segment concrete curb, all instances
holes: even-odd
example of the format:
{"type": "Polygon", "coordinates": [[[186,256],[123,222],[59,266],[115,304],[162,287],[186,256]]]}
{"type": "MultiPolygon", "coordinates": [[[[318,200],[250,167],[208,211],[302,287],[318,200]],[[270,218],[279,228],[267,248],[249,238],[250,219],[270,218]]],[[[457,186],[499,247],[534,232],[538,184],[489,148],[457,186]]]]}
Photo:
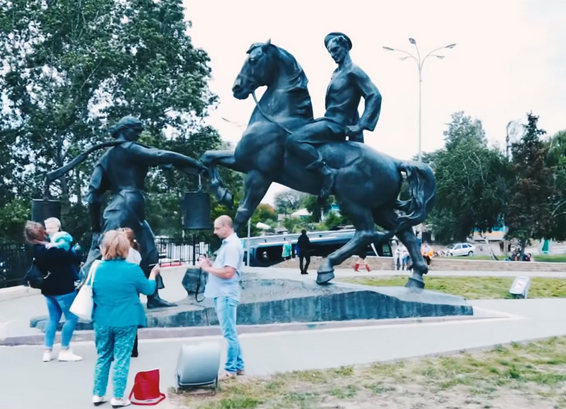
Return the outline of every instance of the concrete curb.
{"type": "MultiPolygon", "coordinates": [[[[509,318],[506,314],[496,314],[489,316],[456,316],[421,318],[367,320],[297,323],[254,325],[237,325],[239,335],[250,334],[286,332],[327,329],[372,327],[390,325],[425,324],[447,322],[470,321],[485,320],[503,318],[509,318]]],[[[204,327],[184,327],[162,328],[146,328],[138,330],[138,338],[142,340],[220,336],[221,332],[218,326],[208,326],[204,327]]],[[[44,334],[29,335],[8,337],[0,340],[0,346],[19,346],[26,345],[31,346],[43,344],[44,334]]],[[[90,330],[75,331],[72,342],[89,342],[94,340],[94,331],[90,330]]],[[[55,343],[60,343],[60,333],[57,332],[55,343]]]]}
{"type": "Polygon", "coordinates": [[[21,285],[19,286],[11,287],[0,289],[0,301],[7,301],[41,294],[41,291],[39,289],[35,289],[21,285]]]}

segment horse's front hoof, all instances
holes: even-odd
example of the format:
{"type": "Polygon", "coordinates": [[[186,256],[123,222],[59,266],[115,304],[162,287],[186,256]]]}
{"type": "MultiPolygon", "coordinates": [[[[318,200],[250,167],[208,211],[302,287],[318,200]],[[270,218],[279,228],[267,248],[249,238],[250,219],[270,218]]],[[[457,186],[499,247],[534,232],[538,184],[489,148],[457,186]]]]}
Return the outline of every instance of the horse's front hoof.
{"type": "Polygon", "coordinates": [[[333,271],[327,272],[321,272],[319,271],[317,276],[316,283],[320,285],[324,285],[329,283],[331,280],[335,278],[334,273],[333,271]]]}
{"type": "Polygon", "coordinates": [[[219,187],[215,193],[216,198],[218,199],[220,203],[230,209],[232,209],[234,205],[233,196],[232,192],[225,188],[221,187],[219,187]]]}
{"type": "Polygon", "coordinates": [[[413,276],[409,277],[408,281],[405,286],[407,288],[413,288],[424,289],[425,287],[425,283],[422,277],[423,276],[421,276],[417,274],[413,274],[413,276]]]}

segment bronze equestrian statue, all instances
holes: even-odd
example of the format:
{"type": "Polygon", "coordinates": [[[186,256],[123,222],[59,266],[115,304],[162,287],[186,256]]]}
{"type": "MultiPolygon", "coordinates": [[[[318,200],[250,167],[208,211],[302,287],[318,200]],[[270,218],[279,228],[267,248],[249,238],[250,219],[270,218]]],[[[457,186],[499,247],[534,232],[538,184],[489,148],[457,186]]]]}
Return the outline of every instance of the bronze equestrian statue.
{"type": "Polygon", "coordinates": [[[382,97],[377,88],[366,73],[358,66],[353,64],[349,52],[352,47],[352,42],[344,33],[329,33],[324,41],[326,47],[333,59],[338,65],[332,76],[331,81],[327,89],[325,104],[326,110],[324,117],[315,120],[294,131],[287,139],[286,147],[289,154],[306,163],[305,169],[315,171],[322,180],[322,189],[320,193],[320,199],[328,198],[333,186],[336,170],[327,165],[317,147],[325,143],[344,142],[348,136],[350,140],[363,142],[363,130],[374,130],[380,115],[382,97]],[[359,118],[358,111],[361,97],[364,97],[365,107],[363,115],[359,118]]]}
{"type": "Polygon", "coordinates": [[[244,100],[252,93],[256,104],[246,130],[234,151],[208,151],[200,160],[207,167],[212,189],[217,198],[227,205],[232,204],[232,194],[223,187],[217,165],[245,173],[245,196],[238,209],[235,219],[235,229],[239,231],[251,216],[272,183],[276,182],[296,190],[320,196],[334,194],[340,204],[341,210],[348,214],[356,229],[355,235],[346,245],[329,255],[318,271],[317,283],[325,284],[334,278],[334,267],[372,243],[388,240],[395,235],[405,244],[413,261],[413,273],[406,286],[424,288],[423,276],[428,271],[412,228],[425,220],[436,200],[436,183],[431,168],[423,163],[398,160],[376,151],[360,141],[364,129],[373,130],[379,117],[382,96],[367,75],[351,62],[349,52],[353,43],[344,33],[331,33],[324,39],[327,49],[338,65],[327,91],[325,117],[314,120],[307,78],[301,67],[290,53],[268,42],[253,44],[247,52],[248,56],[233,86],[233,97],[244,100]],[[402,202],[398,198],[403,178],[402,172],[406,175],[411,196],[410,200],[402,202]],[[357,110],[361,97],[365,99],[366,108],[362,117],[358,119],[357,110]],[[268,87],[259,102],[255,96],[255,90],[262,86],[268,87]],[[375,224],[382,226],[388,232],[376,232],[375,224]]]}

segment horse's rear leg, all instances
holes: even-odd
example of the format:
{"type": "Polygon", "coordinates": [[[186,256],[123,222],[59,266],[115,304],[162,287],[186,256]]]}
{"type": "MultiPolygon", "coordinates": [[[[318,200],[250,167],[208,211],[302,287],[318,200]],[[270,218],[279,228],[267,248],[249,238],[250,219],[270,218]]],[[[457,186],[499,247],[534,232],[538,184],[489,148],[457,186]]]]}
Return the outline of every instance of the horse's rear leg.
{"type": "MultiPolygon", "coordinates": [[[[412,275],[405,286],[407,287],[424,288],[425,286],[423,275],[428,273],[428,268],[422,256],[418,241],[413,231],[412,226],[396,233],[397,236],[407,249],[410,255],[413,268],[412,275]]],[[[398,218],[397,214],[391,209],[385,210],[375,211],[374,214],[375,223],[386,229],[390,230],[395,228],[397,218],[398,218]]]]}
{"type": "Polygon", "coordinates": [[[240,233],[240,229],[244,226],[264,197],[272,182],[260,173],[254,170],[247,174],[244,181],[244,197],[238,208],[238,209],[234,222],[234,230],[240,233]]]}
{"type": "Polygon", "coordinates": [[[368,245],[379,240],[380,234],[375,231],[374,222],[371,210],[353,203],[342,202],[341,206],[350,216],[356,229],[354,236],[351,240],[339,249],[329,255],[324,263],[318,268],[317,284],[325,284],[334,278],[334,266],[338,265],[362,249],[364,251],[368,245]]]}

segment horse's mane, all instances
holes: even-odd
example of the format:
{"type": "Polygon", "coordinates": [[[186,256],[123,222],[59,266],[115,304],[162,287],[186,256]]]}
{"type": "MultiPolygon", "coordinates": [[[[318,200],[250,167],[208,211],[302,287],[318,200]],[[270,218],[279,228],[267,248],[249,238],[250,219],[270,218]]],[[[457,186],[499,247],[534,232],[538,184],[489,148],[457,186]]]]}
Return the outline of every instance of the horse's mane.
{"type": "Polygon", "coordinates": [[[281,59],[289,70],[290,75],[290,79],[289,88],[295,90],[301,89],[306,91],[308,87],[308,80],[304,71],[293,55],[284,49],[271,44],[270,49],[275,49],[278,53],[281,59]]]}
{"type": "MultiPolygon", "coordinates": [[[[304,71],[293,55],[284,49],[273,44],[270,44],[267,52],[279,59],[281,61],[286,73],[288,74],[290,79],[288,89],[294,91],[303,90],[308,91],[308,80],[304,71]]],[[[249,53],[255,48],[264,46],[264,43],[256,43],[251,46],[247,52],[249,53]]]]}

